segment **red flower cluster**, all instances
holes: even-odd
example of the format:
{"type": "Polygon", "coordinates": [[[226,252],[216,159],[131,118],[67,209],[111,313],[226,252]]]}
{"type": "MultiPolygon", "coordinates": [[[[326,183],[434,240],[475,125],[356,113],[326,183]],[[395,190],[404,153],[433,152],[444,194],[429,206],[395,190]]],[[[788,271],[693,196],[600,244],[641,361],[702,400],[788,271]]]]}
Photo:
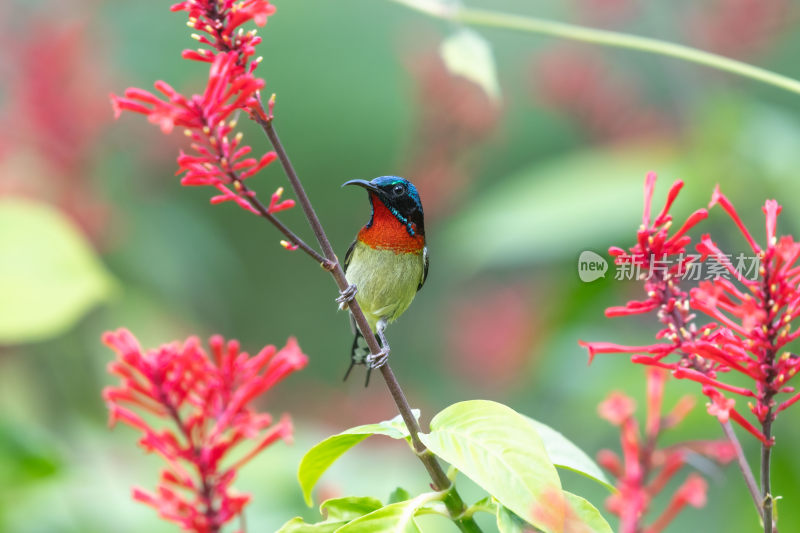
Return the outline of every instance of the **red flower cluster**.
{"type": "MultiPolygon", "coordinates": [[[[256,36],[256,30],[245,31],[240,27],[251,20],[258,26],[263,27],[267,22],[268,16],[274,15],[276,8],[267,0],[186,0],[171,6],[171,11],[185,11],[189,13],[188,26],[205,33],[206,35],[193,34],[193,38],[221,52],[237,51],[241,65],[245,67],[248,60],[255,52],[255,46],[261,42],[261,38],[256,36]]],[[[216,53],[206,49],[186,50],[182,54],[185,59],[213,62],[216,53]]],[[[252,73],[259,61],[255,61],[247,70],[252,73]]]]}
{"type": "Polygon", "coordinates": [[[657,442],[662,432],[679,424],[694,405],[693,397],[687,396],[680,400],[673,410],[665,415],[661,413],[664,387],[668,374],[661,369],[649,368],[647,375],[647,415],[644,437],[634,416],[635,406],[631,398],[619,392],[612,393],[598,408],[599,415],[621,429],[622,459],[609,449],[598,453],[597,461],[616,478],[616,486],[619,491],[607,499],[607,508],[621,518],[619,532],[624,533],[660,533],[687,504],[696,507],[704,507],[706,500],[707,484],[700,475],[692,472],[674,493],[668,506],[650,526],[645,527],[643,522],[652,500],[681,469],[690,454],[699,454],[723,464],[731,461],[735,456],[733,445],[727,441],[697,441],[681,443],[664,448],[657,448],[657,442]]]}
{"type": "Polygon", "coordinates": [[[144,353],[130,331],[121,329],[104,335],[103,341],[117,352],[117,360],[109,364],[109,372],[122,378],[119,386],[106,388],[103,393],[110,412],[110,423],[123,422],[143,433],[139,443],[146,451],[158,453],[167,463],[155,494],[138,488],[133,489],[133,498],[154,507],[162,517],[178,524],[184,529],[198,533],[215,533],[226,523],[241,513],[250,497],[230,488],[239,468],[277,439],[291,439],[292,425],[287,415],[274,425],[269,414],[256,412],[249,404],[289,374],[304,367],[308,360],[292,337],[281,351],[268,345],[253,357],[241,351],[237,341],[215,336],[210,339],[211,357],[205,352],[196,338],[190,338],[182,344],[175,342],[144,353]],[[230,460],[231,452],[245,441],[254,441],[253,447],[230,460]],[[165,428],[155,428],[149,421],[154,418],[169,422],[165,428]]]}
{"type": "Polygon", "coordinates": [[[782,208],[772,199],[765,204],[767,246],[762,249],[743,223],[731,203],[717,188],[714,192],[709,208],[720,204],[740,230],[760,265],[755,279],[748,279],[706,234],[696,246],[697,256],[685,255],[685,248],[691,242],[686,231],[708,215],[705,209],[697,210],[677,232],[670,237],[671,220],[668,211],[683,183],[677,182],[670,191],[665,207],[655,221],[650,222],[650,206],[656,177],[651,173],[646,179],[644,219],[637,235],[637,244],[627,252],[616,247],[609,250],[618,265],[629,263],[650,266],[653,274],[643,282],[648,299],[606,309],[607,317],[654,312],[665,327],[655,336],[666,341],[647,346],[624,346],[608,343],[580,343],[589,349],[590,360],[598,353],[631,353],[633,362],[664,368],[672,371],[673,377],[698,381],[709,400],[708,411],[724,423],[731,418],[766,445],[772,445],[770,426],[777,413],[800,400],[800,395],[786,383],[800,370],[800,357],[788,352],[781,352],[787,344],[800,336],[800,329],[791,325],[800,313],[800,245],[788,236],[777,238],[776,233],[777,216],[782,208]],[[721,276],[701,282],[688,293],[679,284],[694,258],[704,261],[712,257],[731,279],[721,276]],[[735,408],[735,399],[727,397],[726,392],[751,399],[748,406],[762,427],[758,429],[735,408]],[[721,378],[731,372],[739,373],[753,382],[753,388],[732,385],[721,378]],[[709,317],[711,321],[699,327],[695,323],[696,311],[709,317]],[[776,404],[774,397],[782,393],[796,393],[781,404],[776,404]],[[669,362],[665,360],[670,354],[679,354],[679,361],[669,362]],[[657,262],[668,265],[660,269],[651,268],[657,262]]]}
{"type": "MultiPolygon", "coordinates": [[[[220,1],[216,0],[188,0],[172,6],[173,11],[189,11],[189,26],[206,34],[192,34],[195,39],[214,48],[183,51],[183,58],[211,63],[205,92],[188,97],[183,96],[162,80],[153,85],[164,97],[136,88],[128,88],[123,96],[110,95],[116,118],[124,111],[131,111],[147,115],[149,121],[160,126],[164,133],[170,133],[176,126],[185,128],[185,133],[191,140],[192,155],[181,153],[178,158],[179,174],[184,173],[181,183],[188,186],[210,185],[222,193],[213,197],[212,203],[230,201],[255,214],[261,214],[252,201],[255,194],[244,185],[244,180],[256,174],[277,157],[271,151],[258,158],[250,157],[252,147],[242,144],[242,132],[235,133],[236,116],[240,111],[265,117],[258,91],[265,86],[265,81],[252,75],[261,58],[251,61],[259,40],[254,31],[244,32],[240,25],[250,21],[262,26],[275,9],[267,0],[220,1]]],[[[294,206],[293,199],[273,204],[268,209],[271,214],[294,206]]],[[[273,101],[269,101],[270,117],[273,101]]]]}

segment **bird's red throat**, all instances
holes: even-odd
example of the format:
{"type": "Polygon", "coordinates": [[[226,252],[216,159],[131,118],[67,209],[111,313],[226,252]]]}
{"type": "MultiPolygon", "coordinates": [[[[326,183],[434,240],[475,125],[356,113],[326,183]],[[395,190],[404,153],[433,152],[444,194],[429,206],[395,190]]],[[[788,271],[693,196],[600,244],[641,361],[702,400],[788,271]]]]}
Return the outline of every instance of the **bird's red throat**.
{"type": "Polygon", "coordinates": [[[368,227],[364,227],[359,231],[358,240],[373,248],[391,250],[397,253],[417,253],[422,251],[425,245],[425,237],[416,232],[416,227],[412,222],[413,237],[409,232],[407,226],[397,219],[379,198],[370,192],[373,208],[372,224],[368,227]]]}

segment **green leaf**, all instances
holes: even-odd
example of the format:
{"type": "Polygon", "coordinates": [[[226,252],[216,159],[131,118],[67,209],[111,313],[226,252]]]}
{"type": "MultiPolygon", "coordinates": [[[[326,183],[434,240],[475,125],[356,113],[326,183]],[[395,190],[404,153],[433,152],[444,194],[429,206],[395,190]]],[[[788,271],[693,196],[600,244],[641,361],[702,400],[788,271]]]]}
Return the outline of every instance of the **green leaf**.
{"type": "Polygon", "coordinates": [[[598,465],[583,451],[559,432],[547,425],[528,417],[526,417],[536,430],[543,443],[548,455],[555,466],[573,471],[596,481],[612,491],[616,491],[598,465]]]}
{"type": "Polygon", "coordinates": [[[112,287],[112,279],[83,235],[67,218],[49,206],[19,199],[8,198],[0,201],[0,292],[2,303],[0,307],[0,344],[7,344],[37,341],[55,336],[69,329],[90,309],[107,298],[112,287]]]}
{"type": "Polygon", "coordinates": [[[414,516],[420,512],[435,512],[425,508],[429,503],[442,498],[443,493],[437,492],[431,492],[422,494],[409,500],[388,505],[354,520],[337,530],[337,533],[372,533],[376,532],[397,533],[417,533],[419,529],[414,520],[414,516]]]}
{"type": "Polygon", "coordinates": [[[494,57],[490,44],[479,33],[467,28],[462,28],[447,38],[440,47],[440,54],[447,68],[452,74],[464,77],[478,85],[494,103],[500,100],[500,91],[494,57]]]}
{"type": "Polygon", "coordinates": [[[332,533],[347,523],[346,521],[325,521],[314,524],[308,524],[300,517],[295,517],[283,525],[276,533],[332,533]]]}
{"type": "MultiPolygon", "coordinates": [[[[371,435],[381,434],[396,439],[407,439],[410,435],[400,415],[388,421],[354,427],[336,435],[331,436],[312,447],[304,456],[301,461],[298,472],[298,478],[307,505],[312,506],[311,492],[321,476],[338,458],[351,448],[371,435]]],[[[419,410],[413,410],[414,416],[419,417],[419,410]]]]}
{"type": "Polygon", "coordinates": [[[629,235],[641,222],[642,190],[647,171],[656,171],[662,176],[657,185],[656,198],[662,198],[660,190],[666,190],[676,176],[674,149],[668,145],[652,144],[646,146],[579,152],[547,162],[540,162],[504,180],[482,194],[444,229],[441,241],[446,247],[440,253],[453,275],[465,276],[482,269],[525,265],[569,258],[577,259],[581,250],[591,249],[601,252],[615,236],[629,235]],[[556,226],[559,231],[547,231],[556,226]]]}
{"type": "Polygon", "coordinates": [[[562,491],[570,508],[567,512],[567,516],[565,524],[564,533],[612,533],[612,528],[604,518],[597,508],[583,498],[567,491],[562,491]]]}
{"type": "Polygon", "coordinates": [[[336,521],[348,521],[357,518],[381,508],[383,504],[380,500],[370,497],[345,497],[326,500],[320,505],[320,513],[329,520],[336,521]]]}
{"type": "Polygon", "coordinates": [[[564,521],[564,505],[559,477],[549,458],[540,438],[528,419],[507,406],[492,401],[472,400],[451,405],[433,418],[430,433],[420,435],[421,440],[432,452],[457,468],[493,496],[501,503],[532,524],[546,531],[562,531],[564,521]]]}
{"type": "Polygon", "coordinates": [[[387,503],[390,504],[399,502],[404,501],[410,499],[410,494],[406,490],[401,487],[397,487],[390,495],[387,503]]]}
{"type": "Polygon", "coordinates": [[[308,524],[300,517],[296,517],[286,523],[279,529],[277,533],[330,533],[337,530],[351,521],[383,507],[383,502],[371,497],[345,497],[326,500],[320,506],[320,513],[325,516],[325,520],[312,524],[308,524]]]}

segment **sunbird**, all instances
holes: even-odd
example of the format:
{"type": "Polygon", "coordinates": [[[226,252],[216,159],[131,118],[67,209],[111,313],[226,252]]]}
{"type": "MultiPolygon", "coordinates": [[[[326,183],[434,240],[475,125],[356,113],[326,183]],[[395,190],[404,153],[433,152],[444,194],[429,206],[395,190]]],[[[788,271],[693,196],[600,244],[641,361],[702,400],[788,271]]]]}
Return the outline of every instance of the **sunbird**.
{"type": "Polygon", "coordinates": [[[381,352],[372,357],[358,328],[353,324],[355,335],[351,351],[351,363],[343,379],[348,377],[354,365],[363,364],[368,365],[365,386],[369,384],[370,370],[379,368],[385,364],[391,350],[384,334],[386,326],[397,319],[409,306],[426,279],[429,265],[428,252],[425,239],[423,208],[416,187],[408,180],[395,176],[382,176],[369,181],[357,179],[348,181],[342,185],[357,185],[367,190],[371,208],[370,220],[358,233],[345,255],[344,270],[349,286],[337,300],[342,308],[355,297],[369,324],[380,340],[381,352]]]}

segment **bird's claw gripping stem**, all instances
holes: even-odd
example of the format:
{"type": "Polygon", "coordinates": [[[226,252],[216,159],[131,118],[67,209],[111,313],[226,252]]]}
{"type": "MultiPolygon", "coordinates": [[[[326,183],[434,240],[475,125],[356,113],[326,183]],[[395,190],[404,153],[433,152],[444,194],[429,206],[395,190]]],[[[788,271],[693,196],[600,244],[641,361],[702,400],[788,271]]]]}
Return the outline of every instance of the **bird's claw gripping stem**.
{"type": "Polygon", "coordinates": [[[358,290],[357,286],[354,284],[350,284],[347,288],[340,292],[340,296],[334,300],[339,304],[339,309],[342,310],[347,309],[349,302],[353,300],[358,290]]]}
{"type": "Polygon", "coordinates": [[[390,348],[387,346],[383,348],[377,353],[373,355],[371,354],[366,357],[366,362],[369,366],[370,369],[379,369],[387,363],[389,356],[390,352],[390,348]]]}

